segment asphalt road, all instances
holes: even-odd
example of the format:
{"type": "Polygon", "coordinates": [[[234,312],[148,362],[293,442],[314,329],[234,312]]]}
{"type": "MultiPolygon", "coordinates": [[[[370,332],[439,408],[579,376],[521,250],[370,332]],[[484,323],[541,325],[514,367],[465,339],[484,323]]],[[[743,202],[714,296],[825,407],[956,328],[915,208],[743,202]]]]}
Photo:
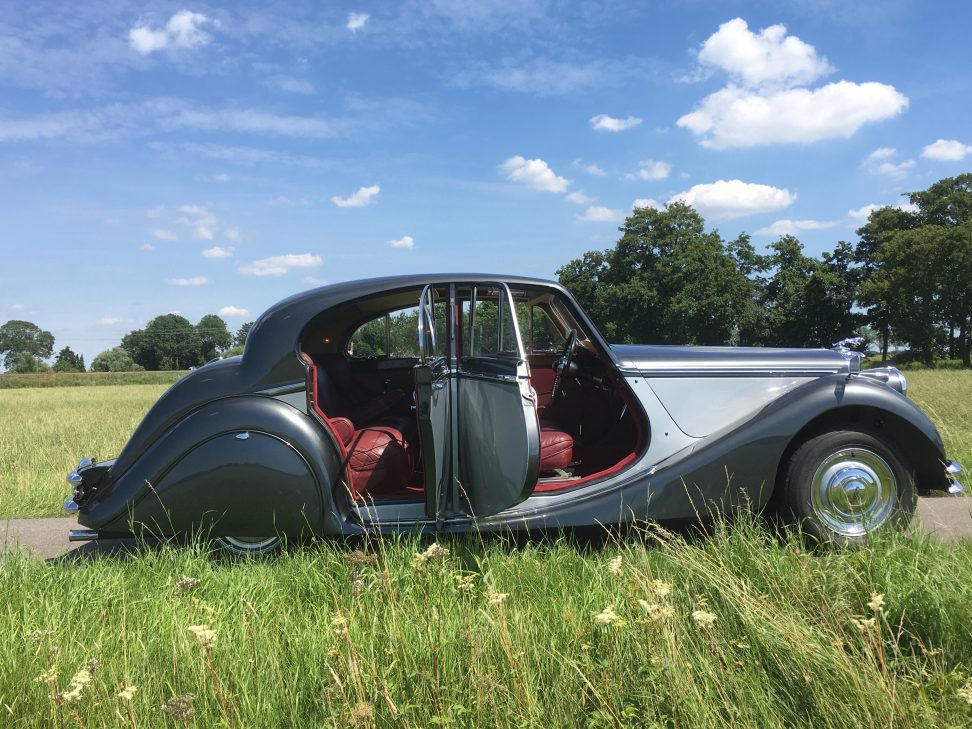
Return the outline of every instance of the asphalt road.
{"type": "MultiPolygon", "coordinates": [[[[68,530],[77,527],[74,517],[57,517],[59,518],[9,519],[0,521],[0,538],[3,552],[22,548],[40,557],[47,559],[69,555],[73,557],[81,557],[88,554],[123,554],[133,547],[131,540],[101,540],[97,542],[68,542],[68,530]]],[[[972,498],[967,497],[939,498],[919,498],[918,519],[924,532],[946,542],[972,537],[972,498]]]]}

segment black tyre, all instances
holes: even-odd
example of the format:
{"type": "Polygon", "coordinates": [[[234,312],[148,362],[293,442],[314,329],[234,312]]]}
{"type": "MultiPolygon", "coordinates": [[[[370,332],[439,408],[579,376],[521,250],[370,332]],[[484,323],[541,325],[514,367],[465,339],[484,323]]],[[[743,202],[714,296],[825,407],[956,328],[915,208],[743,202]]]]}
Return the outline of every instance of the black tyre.
{"type": "Polygon", "coordinates": [[[279,537],[234,537],[224,536],[215,539],[215,543],[223,552],[236,556],[254,556],[274,553],[280,549],[281,541],[279,537]]]}
{"type": "Polygon", "coordinates": [[[851,543],[864,541],[868,533],[887,525],[903,528],[910,522],[916,507],[916,495],[911,466],[906,456],[880,433],[868,431],[840,430],[820,434],[804,442],[793,454],[788,464],[783,485],[783,501],[790,516],[801,525],[806,534],[821,542],[851,543]]]}

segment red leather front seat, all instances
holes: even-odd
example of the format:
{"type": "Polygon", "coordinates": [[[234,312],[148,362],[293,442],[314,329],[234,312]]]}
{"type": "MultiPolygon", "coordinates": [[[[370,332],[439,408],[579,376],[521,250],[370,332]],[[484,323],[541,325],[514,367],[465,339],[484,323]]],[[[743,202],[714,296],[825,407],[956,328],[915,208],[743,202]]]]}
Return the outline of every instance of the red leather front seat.
{"type": "Polygon", "coordinates": [[[573,439],[571,435],[559,429],[555,424],[540,420],[540,472],[547,472],[566,468],[573,459],[573,439]]]}
{"type": "Polygon", "coordinates": [[[408,446],[400,431],[387,426],[371,426],[356,430],[350,420],[340,417],[330,419],[331,426],[347,448],[349,473],[351,477],[351,493],[355,497],[398,491],[407,485],[412,469],[408,446]]]}

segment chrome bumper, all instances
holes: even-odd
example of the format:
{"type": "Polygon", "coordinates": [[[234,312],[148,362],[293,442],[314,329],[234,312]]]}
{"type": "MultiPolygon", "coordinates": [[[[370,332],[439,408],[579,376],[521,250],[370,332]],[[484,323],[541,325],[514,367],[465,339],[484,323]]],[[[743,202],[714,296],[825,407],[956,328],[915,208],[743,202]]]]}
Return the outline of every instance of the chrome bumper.
{"type": "Polygon", "coordinates": [[[960,496],[964,494],[964,487],[958,479],[957,476],[963,472],[962,466],[956,462],[950,460],[947,461],[945,470],[949,485],[947,489],[947,494],[955,496],[960,496]]]}

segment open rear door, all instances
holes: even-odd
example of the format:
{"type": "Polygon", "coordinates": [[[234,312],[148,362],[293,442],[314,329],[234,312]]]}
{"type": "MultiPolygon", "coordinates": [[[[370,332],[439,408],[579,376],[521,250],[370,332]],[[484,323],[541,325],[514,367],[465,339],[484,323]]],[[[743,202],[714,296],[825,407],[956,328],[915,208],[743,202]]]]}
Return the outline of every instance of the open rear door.
{"type": "Polygon", "coordinates": [[[536,485],[539,471],[539,431],[535,399],[530,384],[529,369],[510,290],[506,284],[497,281],[456,286],[456,306],[449,308],[461,318],[456,331],[461,335],[461,350],[458,360],[457,402],[458,424],[458,478],[460,495],[469,514],[474,517],[484,517],[503,511],[528,497],[536,485]]]}
{"type": "Polygon", "coordinates": [[[414,368],[414,377],[417,419],[421,442],[427,515],[439,521],[443,518],[452,472],[452,427],[453,411],[452,404],[454,385],[450,363],[450,350],[454,349],[451,322],[452,306],[447,306],[450,297],[447,289],[440,293],[428,285],[422,292],[419,305],[418,326],[420,361],[414,368]]]}

